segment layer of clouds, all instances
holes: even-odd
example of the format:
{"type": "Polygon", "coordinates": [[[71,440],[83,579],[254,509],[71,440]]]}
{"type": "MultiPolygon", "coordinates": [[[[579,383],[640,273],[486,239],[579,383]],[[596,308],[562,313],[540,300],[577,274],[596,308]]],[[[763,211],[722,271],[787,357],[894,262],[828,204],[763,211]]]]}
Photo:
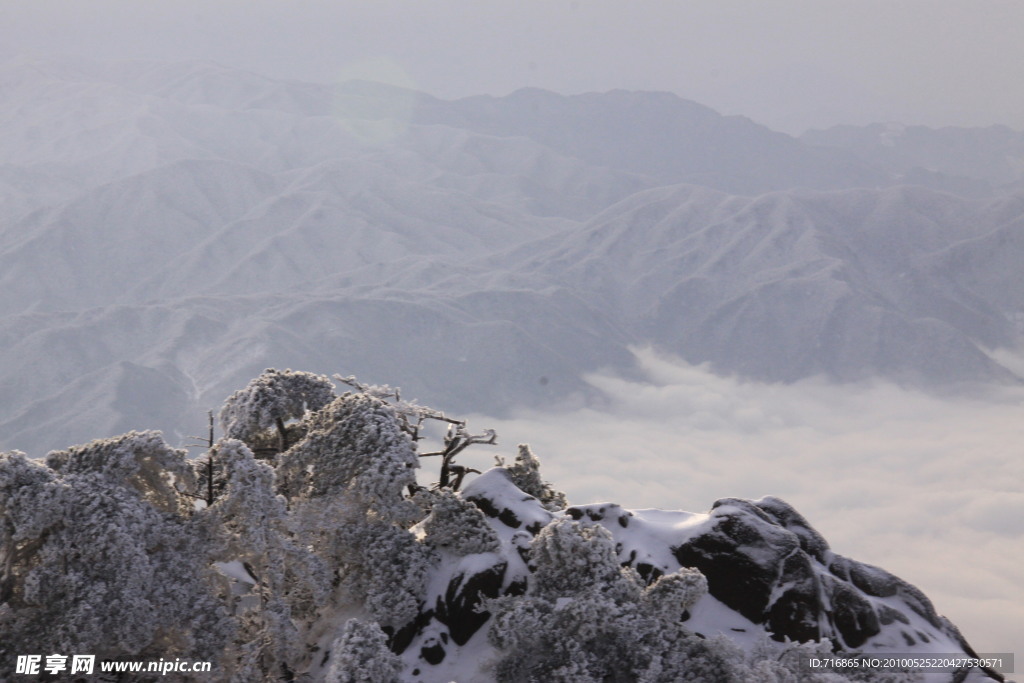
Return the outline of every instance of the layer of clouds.
{"type": "Polygon", "coordinates": [[[471,427],[495,427],[508,454],[517,442],[530,442],[542,462],[544,475],[578,503],[613,501],[632,508],[707,510],[718,497],[778,495],[795,506],[828,539],[835,552],[883,567],[922,588],[977,649],[984,652],[1024,652],[1024,419],[1024,389],[997,389],[982,398],[940,398],[882,382],[839,386],[816,380],[789,385],[766,385],[715,376],[706,370],[640,351],[637,357],[646,379],[633,381],[606,375],[593,375],[588,381],[605,395],[607,406],[554,413],[521,413],[505,420],[471,415],[471,427]]]}
{"type": "Polygon", "coordinates": [[[155,0],[143,3],[126,0],[37,0],[0,3],[0,57],[26,52],[61,53],[119,58],[206,59],[282,77],[328,82],[362,64],[389,61],[422,89],[446,98],[481,93],[504,94],[519,87],[536,86],[567,93],[618,88],[672,91],[728,113],[746,115],[778,129],[797,133],[810,126],[895,120],[911,124],[1024,126],[1024,54],[1018,28],[1024,24],[1024,4],[1010,0],[772,0],[660,2],[653,0],[502,0],[476,4],[461,0],[310,0],[299,3],[282,0],[155,0]]]}

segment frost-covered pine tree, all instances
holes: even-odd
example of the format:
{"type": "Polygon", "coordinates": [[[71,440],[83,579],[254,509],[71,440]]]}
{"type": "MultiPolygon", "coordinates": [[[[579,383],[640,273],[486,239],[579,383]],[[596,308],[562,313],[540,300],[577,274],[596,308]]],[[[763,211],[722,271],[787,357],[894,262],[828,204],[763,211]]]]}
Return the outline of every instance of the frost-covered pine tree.
{"type": "Polygon", "coordinates": [[[393,683],[398,681],[402,667],[401,660],[388,649],[386,636],[377,624],[350,619],[345,624],[331,648],[329,656],[329,665],[324,683],[393,683]]]}
{"type": "Polygon", "coordinates": [[[662,630],[680,623],[686,613],[708,590],[707,580],[701,572],[695,569],[684,567],[675,572],[663,575],[643,590],[641,601],[648,615],[662,622],[662,630]]]}
{"type": "Polygon", "coordinates": [[[231,607],[237,625],[234,653],[237,679],[275,678],[296,670],[309,657],[303,642],[305,633],[330,594],[330,572],[321,559],[309,549],[294,542],[291,536],[285,500],[275,492],[274,471],[267,463],[257,460],[247,446],[239,440],[225,439],[212,450],[225,478],[225,490],[215,503],[197,514],[213,540],[210,551],[218,561],[243,566],[254,583],[245,591],[245,584],[227,582],[221,596],[231,607]]]}
{"type": "Polygon", "coordinates": [[[540,474],[540,461],[533,453],[528,444],[520,444],[514,464],[506,467],[512,478],[514,484],[521,490],[537,498],[545,508],[552,512],[565,509],[567,505],[565,493],[556,490],[547,482],[543,480],[540,474]]]}
{"type": "Polygon", "coordinates": [[[639,598],[641,582],[632,570],[624,571],[618,561],[612,536],[604,527],[597,525],[583,525],[568,518],[560,518],[551,522],[541,530],[531,544],[530,555],[531,575],[530,594],[553,601],[595,588],[617,597],[621,595],[634,599],[639,598]]]}
{"type": "Polygon", "coordinates": [[[634,571],[622,569],[617,561],[614,542],[609,532],[600,526],[585,526],[566,518],[559,518],[544,527],[531,544],[529,562],[532,573],[525,596],[499,598],[488,605],[495,615],[488,634],[491,643],[507,654],[494,667],[498,681],[541,680],[584,681],[629,681],[649,664],[650,653],[639,641],[645,621],[640,601],[642,580],[634,571]]]}
{"type": "Polygon", "coordinates": [[[483,514],[477,506],[461,497],[458,493],[443,489],[432,494],[431,513],[422,523],[426,543],[432,548],[459,556],[498,551],[500,544],[497,534],[487,522],[483,514]]]}
{"type": "Polygon", "coordinates": [[[347,393],[307,416],[303,422],[304,438],[281,457],[277,470],[279,490],[291,501],[343,500],[347,506],[372,511],[382,518],[399,522],[407,521],[419,514],[419,509],[406,498],[404,489],[415,483],[415,470],[419,465],[413,442],[403,430],[392,408],[380,399],[361,393],[347,393]]]}
{"type": "Polygon", "coordinates": [[[286,450],[291,441],[286,424],[290,421],[302,418],[306,412],[320,409],[335,398],[334,386],[326,376],[300,371],[268,369],[244,388],[233,393],[226,401],[220,413],[220,420],[225,436],[245,441],[252,449],[267,449],[280,452],[286,450]]]}
{"type": "Polygon", "coordinates": [[[429,547],[419,541],[410,531],[371,516],[365,517],[349,516],[338,529],[337,564],[343,592],[350,600],[362,605],[382,627],[401,628],[416,617],[422,604],[430,569],[436,564],[437,558],[429,547]]]}
{"type": "Polygon", "coordinates": [[[175,489],[176,482],[187,484],[191,473],[183,452],[168,448],[158,432],[132,433],[49,454],[46,465],[17,453],[0,455],[0,565],[0,589],[4,598],[0,613],[0,661],[13,661],[15,654],[31,652],[87,652],[102,657],[124,656],[147,657],[185,656],[218,661],[231,631],[231,622],[212,593],[213,577],[202,560],[203,550],[187,516],[192,507],[175,489]]]}
{"type": "Polygon", "coordinates": [[[346,393],[303,419],[304,438],[281,457],[276,471],[278,488],[286,497],[290,507],[291,527],[300,543],[314,549],[327,565],[336,568],[343,592],[364,605],[382,626],[400,627],[417,615],[429,567],[434,561],[433,553],[407,529],[423,515],[419,507],[407,498],[406,489],[416,482],[414,475],[418,462],[414,444],[390,405],[367,393],[346,393]]]}

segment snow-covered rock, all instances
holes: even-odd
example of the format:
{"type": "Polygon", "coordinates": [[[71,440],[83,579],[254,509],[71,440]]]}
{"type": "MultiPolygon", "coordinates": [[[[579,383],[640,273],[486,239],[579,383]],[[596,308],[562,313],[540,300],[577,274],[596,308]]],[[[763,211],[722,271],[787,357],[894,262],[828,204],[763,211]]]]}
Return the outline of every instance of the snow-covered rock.
{"type": "MultiPolygon", "coordinates": [[[[392,639],[406,664],[405,673],[411,680],[442,681],[455,677],[487,677],[486,668],[499,654],[485,637],[490,622],[489,599],[526,594],[532,578],[529,547],[539,531],[554,520],[570,519],[585,527],[602,526],[612,537],[619,563],[636,571],[647,585],[686,566],[696,568],[706,577],[708,592],[680,617],[685,628],[703,639],[724,635],[750,652],[767,639],[781,649],[785,643],[828,641],[835,653],[896,654],[975,654],[954,624],[938,614],[929,600],[919,589],[882,569],[832,553],[826,540],[795,510],[779,498],[767,497],[754,501],[729,498],[717,501],[708,513],[658,510],[627,510],[613,503],[583,505],[552,512],[515,486],[506,469],[494,468],[474,479],[460,495],[479,507],[502,542],[498,551],[460,557],[448,556],[435,567],[420,615],[392,639]]],[[[974,670],[969,680],[1004,680],[999,672],[974,670]]],[[[967,681],[965,672],[929,675],[933,681],[967,681]]]]}

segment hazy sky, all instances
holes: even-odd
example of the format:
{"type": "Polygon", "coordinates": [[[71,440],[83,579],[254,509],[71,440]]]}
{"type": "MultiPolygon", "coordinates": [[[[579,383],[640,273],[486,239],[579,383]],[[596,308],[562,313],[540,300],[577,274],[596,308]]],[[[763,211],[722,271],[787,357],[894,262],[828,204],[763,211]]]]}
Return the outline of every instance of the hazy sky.
{"type": "Polygon", "coordinates": [[[1024,2],[1001,0],[631,0],[491,0],[484,2],[445,0],[101,0],[0,0],[0,56],[55,53],[170,59],[208,59],[277,76],[326,82],[351,75],[383,76],[446,98],[481,93],[502,95],[522,86],[539,86],[567,94],[616,88],[668,90],[730,114],[739,113],[786,132],[843,122],[895,121],[933,125],[989,125],[997,122],[1024,129],[1024,40],[1024,2]]]}
{"type": "MultiPolygon", "coordinates": [[[[542,475],[567,493],[571,503],[616,502],[628,508],[654,507],[706,512],[717,498],[775,495],[794,505],[829,541],[834,552],[884,568],[918,586],[958,626],[977,651],[1024,653],[1024,542],[1024,459],[1023,388],[1003,388],[982,399],[943,399],[881,381],[839,386],[813,379],[789,385],[772,385],[718,377],[703,369],[642,352],[638,356],[647,379],[632,382],[599,374],[588,380],[609,399],[605,409],[579,409],[567,412],[524,412],[510,419],[470,416],[471,432],[495,427],[505,456],[514,457],[516,442],[529,442],[542,462],[542,475]]],[[[487,446],[464,454],[461,463],[478,468],[490,464],[487,446]]]]}

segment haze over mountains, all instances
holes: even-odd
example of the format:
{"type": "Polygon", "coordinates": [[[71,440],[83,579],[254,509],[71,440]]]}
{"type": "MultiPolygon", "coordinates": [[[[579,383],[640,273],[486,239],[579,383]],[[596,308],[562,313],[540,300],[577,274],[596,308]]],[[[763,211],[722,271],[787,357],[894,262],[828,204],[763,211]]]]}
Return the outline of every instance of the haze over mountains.
{"type": "Polygon", "coordinates": [[[0,385],[0,447],[41,455],[49,449],[137,428],[162,428],[172,442],[202,429],[206,411],[267,366],[355,374],[369,381],[396,384],[425,403],[497,413],[517,405],[585,399],[584,373],[607,367],[628,371],[631,345],[653,345],[721,373],[788,382],[815,374],[846,381],[879,375],[920,385],[1021,381],[992,351],[1019,349],[1024,333],[1024,193],[1024,145],[1015,131],[879,127],[810,132],[797,139],[664,93],[614,92],[567,97],[537,90],[451,101],[364,81],[333,85],[279,81],[210,64],[17,59],[0,67],[0,385]]]}

